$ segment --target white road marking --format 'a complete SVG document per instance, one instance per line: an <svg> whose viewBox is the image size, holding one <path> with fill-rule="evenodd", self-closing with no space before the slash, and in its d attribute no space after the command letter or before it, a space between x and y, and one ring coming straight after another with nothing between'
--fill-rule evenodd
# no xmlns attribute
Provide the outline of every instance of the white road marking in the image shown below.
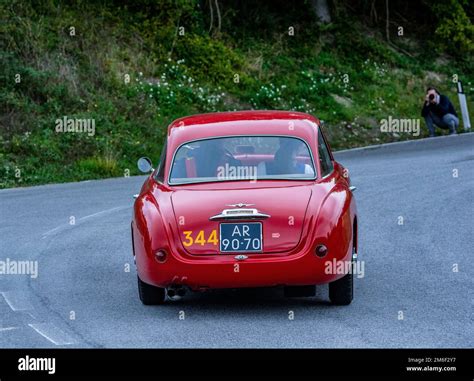
<svg viewBox="0 0 474 381"><path fill-rule="evenodd" d="M30 312L26 312L32 319L36 320L37 319L36 316L35 316Z"/></svg>
<svg viewBox="0 0 474 381"><path fill-rule="evenodd" d="M23 311L32 310L33 308L27 296L23 292L15 291L9 291L7 292L1 292L2 295L6 302L13 311Z"/></svg>
<svg viewBox="0 0 474 381"><path fill-rule="evenodd" d="M77 342L67 334L52 324L50 323L30 323L29 326L33 329L39 334L51 342L56 345L67 345L74 344Z"/></svg>
<svg viewBox="0 0 474 381"><path fill-rule="evenodd" d="M8 331L17 329L20 327L2 327L4 328L0 328L0 332Z"/></svg>
<svg viewBox="0 0 474 381"><path fill-rule="evenodd" d="M96 217L104 215L106 215L115 211L123 210L131 207L131 205L128 205L124 206L116 207L102 211L89 215L80 218L76 220L74 225L69 224L67 223L60 225L55 228L48 231L44 233L42 239L44 239L54 234L55 233L63 230L69 228L76 226L86 220Z"/></svg>
<svg viewBox="0 0 474 381"><path fill-rule="evenodd" d="M44 233L42 239L43 237L43 239L64 227L64 225L61 225L57 227L48 231L49 232Z"/></svg>

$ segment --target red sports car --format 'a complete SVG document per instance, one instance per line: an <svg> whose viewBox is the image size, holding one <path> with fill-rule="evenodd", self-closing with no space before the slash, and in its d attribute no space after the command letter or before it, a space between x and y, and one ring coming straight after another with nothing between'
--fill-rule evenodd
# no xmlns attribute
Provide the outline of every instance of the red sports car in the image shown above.
<svg viewBox="0 0 474 381"><path fill-rule="evenodd" d="M147 157L138 161L139 170L151 173L136 198L131 226L134 258L137 267L139 296L144 304L161 304L168 297L172 299L184 295L186 290L203 291L207 289L284 286L285 296L314 296L316 285L329 283L329 298L334 304L347 305L353 300L353 278L352 265L357 257L357 211L347 170L334 160L317 118L304 113L279 111L247 111L195 115L176 120L169 126L160 161L155 170Z"/></svg>

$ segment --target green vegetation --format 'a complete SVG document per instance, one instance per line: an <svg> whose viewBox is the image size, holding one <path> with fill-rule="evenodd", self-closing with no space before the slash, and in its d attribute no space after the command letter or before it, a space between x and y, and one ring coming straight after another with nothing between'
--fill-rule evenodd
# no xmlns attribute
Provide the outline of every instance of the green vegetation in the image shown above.
<svg viewBox="0 0 474 381"><path fill-rule="evenodd" d="M385 118L419 118L425 88L432 84L449 96L459 111L454 74L463 81L470 109L474 114L473 28L471 21L474 6L467 1L434 1L429 4L391 1L389 40L386 35L384 5L369 1L331 1L332 24L320 24L311 11L309 1L302 1L298 7L287 1L221 1L218 11L210 1L141 0L127 6L125 1L75 1L0 1L0 187L7 187L137 174L135 163L138 157L146 155L157 161L168 124L174 119L194 113L248 109L288 109L312 113L324 121L333 149L339 149L413 138L411 134L381 133L379 120ZM95 120L95 134L55 132L56 120L65 118ZM421 137L428 135L423 120Z"/></svg>

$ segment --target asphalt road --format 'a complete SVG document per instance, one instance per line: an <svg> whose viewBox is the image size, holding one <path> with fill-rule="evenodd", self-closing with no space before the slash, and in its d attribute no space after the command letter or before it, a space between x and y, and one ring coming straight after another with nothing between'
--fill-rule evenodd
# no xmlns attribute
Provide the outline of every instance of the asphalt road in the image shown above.
<svg viewBox="0 0 474 381"><path fill-rule="evenodd" d="M223 291L187 295L182 300L155 307L145 307L138 300L135 271L131 253L130 226L132 195L139 192L143 177L137 177L4 190L0 191L0 260L38 261L38 278L25 275L0 275L0 347L473 347L474 233L474 133L455 137L442 137L339 153L336 158L350 169L359 208L360 244L359 259L364 261L365 277L356 280L354 302L348 307L335 307L328 303L327 286L319 287L315 298L284 299L282 289L267 289L249 292ZM70 225L72 215L76 224Z"/></svg>

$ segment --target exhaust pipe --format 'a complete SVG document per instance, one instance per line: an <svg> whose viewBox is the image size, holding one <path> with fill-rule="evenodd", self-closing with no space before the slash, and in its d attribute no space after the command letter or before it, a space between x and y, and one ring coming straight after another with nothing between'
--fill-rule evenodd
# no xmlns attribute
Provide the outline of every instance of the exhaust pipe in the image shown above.
<svg viewBox="0 0 474 381"><path fill-rule="evenodd" d="M183 297L186 293L186 288L182 285L172 285L167 288L167 294L169 298L173 300L177 300Z"/></svg>

